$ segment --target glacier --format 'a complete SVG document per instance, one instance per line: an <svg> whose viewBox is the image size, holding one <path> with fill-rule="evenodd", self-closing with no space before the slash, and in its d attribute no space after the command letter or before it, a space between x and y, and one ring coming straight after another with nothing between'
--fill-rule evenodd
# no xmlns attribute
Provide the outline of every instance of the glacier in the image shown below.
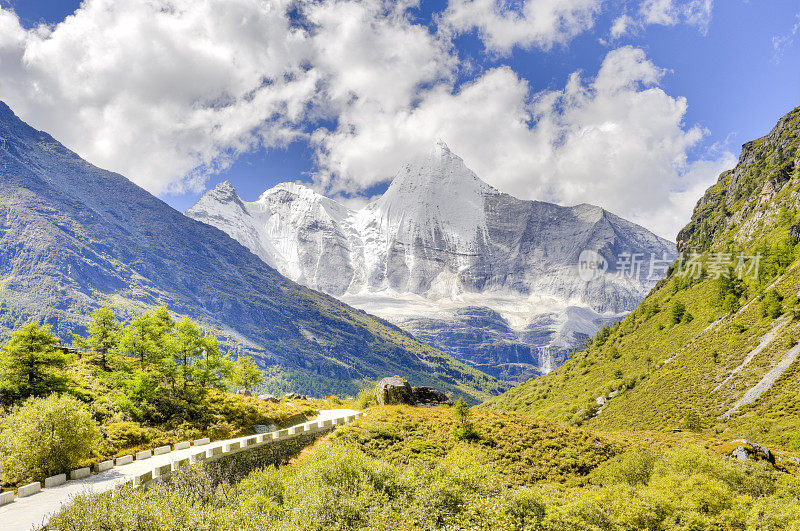
<svg viewBox="0 0 800 531"><path fill-rule="evenodd" d="M268 264L290 279L401 326L418 338L491 375L508 380L523 381L550 371L564 361L569 353L605 325L620 319L644 298L676 257L676 245L599 207L587 204L567 207L545 202L517 199L486 184L441 140L429 153L405 164L396 174L385 193L361 209L352 209L301 184L283 182L263 193L255 202L243 201L227 180L206 193L185 215L226 232ZM587 280L578 267L583 252L593 251L606 268Z"/></svg>

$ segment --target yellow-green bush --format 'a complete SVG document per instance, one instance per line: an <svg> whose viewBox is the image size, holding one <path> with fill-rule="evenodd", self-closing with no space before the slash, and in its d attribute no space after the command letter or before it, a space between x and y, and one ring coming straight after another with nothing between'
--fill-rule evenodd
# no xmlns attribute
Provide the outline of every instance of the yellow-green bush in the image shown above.
<svg viewBox="0 0 800 531"><path fill-rule="evenodd" d="M75 398L65 395L52 395L46 398L31 398L13 410L0 424L0 464L2 468L2 481L9 483L20 483L38 480L76 468L82 460L89 456L99 439L99 430L88 409Z"/></svg>
<svg viewBox="0 0 800 531"><path fill-rule="evenodd" d="M800 479L768 469L762 464L746 463L716 456L701 449L681 449L660 454L627 452L596 471L603 483L581 488L541 482L512 488L490 460L473 446L459 445L436 463L416 459L407 464L395 464L369 457L355 447L329 443L312 451L295 465L255 471L235 487L213 484L203 470L191 467L174 475L171 485L156 484L148 491L80 498L51 521L53 528L92 531L111 528L124 530L209 529L245 531L267 529L315 531L367 529L524 531L603 530L757 530L800 529ZM642 475L635 473L636 463L643 464L651 473ZM750 477L758 486L747 484Z"/></svg>

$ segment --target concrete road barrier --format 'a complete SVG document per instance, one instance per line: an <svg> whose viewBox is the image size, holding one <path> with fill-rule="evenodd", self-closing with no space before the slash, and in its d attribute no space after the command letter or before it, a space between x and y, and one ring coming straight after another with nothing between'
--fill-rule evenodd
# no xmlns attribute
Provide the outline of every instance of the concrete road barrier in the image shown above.
<svg viewBox="0 0 800 531"><path fill-rule="evenodd" d="M153 451L153 455L156 456L165 454L171 452L171 446L169 445L164 445L166 446L161 446L154 449Z"/></svg>
<svg viewBox="0 0 800 531"><path fill-rule="evenodd" d="M97 473L109 470L114 467L114 461L112 460L107 460L94 465L95 472Z"/></svg>
<svg viewBox="0 0 800 531"><path fill-rule="evenodd" d="M239 450L241 447L241 443L239 442L236 442L224 445L224 453L226 453Z"/></svg>
<svg viewBox="0 0 800 531"><path fill-rule="evenodd" d="M91 475L91 471L89 467L85 467L83 468L77 469L70 472L70 480L74 480L85 479Z"/></svg>
<svg viewBox="0 0 800 531"><path fill-rule="evenodd" d="M134 459L134 455L127 455L125 456L117 457L115 461L116 466L123 466L132 463Z"/></svg>
<svg viewBox="0 0 800 531"><path fill-rule="evenodd" d="M153 471L149 471L134 477L134 485L139 486L145 484L153 479Z"/></svg>
<svg viewBox="0 0 800 531"><path fill-rule="evenodd" d="M191 443L188 441L184 441L182 442L177 443L173 446L175 451L186 449L190 447Z"/></svg>
<svg viewBox="0 0 800 531"><path fill-rule="evenodd" d="M63 484L67 482L66 474L61 474L46 478L44 483L44 487L47 488L58 486Z"/></svg>
<svg viewBox="0 0 800 531"><path fill-rule="evenodd" d="M144 451L136 452L135 457L137 461L151 458L153 456L153 452L150 450L146 450Z"/></svg>
<svg viewBox="0 0 800 531"><path fill-rule="evenodd" d="M22 498L27 497L40 492L42 487L40 482L35 482L19 487L17 490L17 497Z"/></svg>
<svg viewBox="0 0 800 531"><path fill-rule="evenodd" d="M6 492L0 493L0 506L2 506L13 502L15 498L15 493L12 491L8 491Z"/></svg>
<svg viewBox="0 0 800 531"><path fill-rule="evenodd" d="M195 446L200 446L207 445L211 442L209 438L201 438L203 439L198 439L193 442L194 447Z"/></svg>

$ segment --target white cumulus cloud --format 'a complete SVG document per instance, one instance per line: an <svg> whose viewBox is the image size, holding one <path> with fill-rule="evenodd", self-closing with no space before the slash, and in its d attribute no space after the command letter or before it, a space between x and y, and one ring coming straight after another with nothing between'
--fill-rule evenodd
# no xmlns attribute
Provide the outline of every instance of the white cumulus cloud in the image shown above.
<svg viewBox="0 0 800 531"><path fill-rule="evenodd" d="M266 3L255 0L86 0L74 14L53 28L41 27L25 32L14 14L0 10L0 97L25 119L50 132L95 164L120 172L154 193L201 185L208 170L228 164L226 153L238 152L262 141L280 146L298 135L295 125L303 116L305 104L316 93L317 73L306 66L309 44L305 33L290 26L286 11L291 3L280 0Z"/></svg>
<svg viewBox="0 0 800 531"><path fill-rule="evenodd" d="M458 33L465 33L475 30L488 50L502 54L508 53L516 46L523 48L537 47L546 50L558 44L564 44L577 35L593 27L595 18L600 12L602 0L521 0L517 2L508 2L501 0L449 0L447 8L442 17L443 30Z"/></svg>
<svg viewBox="0 0 800 531"><path fill-rule="evenodd" d="M592 27L600 0L529 0L514 6L482 0L451 0L438 22L438 31L419 23L409 13L416 3L385 0L85 0L74 14L58 25L24 29L12 11L0 8L0 97L29 123L47 131L93 163L121 173L157 195L202 189L209 174L227 167L239 153L260 147L281 146L298 139L308 140L317 151L315 186L326 193L351 198L387 181L404 161L430 150L437 138L443 139L483 179L503 191L522 197L568 204L593 202L671 238L687 219L694 201L719 172L733 162L729 153L709 155L694 163L688 158L706 132L702 128L683 124L688 102L665 92L659 85L664 74L639 48L625 47L610 51L595 74L573 73L562 89L539 91L507 65L473 73L453 46L452 35L477 29L490 53L506 53L516 46L548 48ZM678 2L646 2L669 14Z"/></svg>
<svg viewBox="0 0 800 531"><path fill-rule="evenodd" d="M647 25L674 26L680 24L696 27L703 35L707 34L712 17L713 9L713 0L642 0L632 14L624 13L615 18L610 29L609 34L611 42L626 35L640 33Z"/></svg>

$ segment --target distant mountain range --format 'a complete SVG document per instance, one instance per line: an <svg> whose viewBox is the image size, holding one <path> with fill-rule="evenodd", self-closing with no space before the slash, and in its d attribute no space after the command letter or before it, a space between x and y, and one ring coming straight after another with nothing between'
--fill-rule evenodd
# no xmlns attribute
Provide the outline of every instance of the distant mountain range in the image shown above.
<svg viewBox="0 0 800 531"><path fill-rule="evenodd" d="M504 389L498 381L411 337L397 327L288 280L222 231L184 216L122 176L92 166L49 136L21 122L5 104L0 103L0 322L0 339L7 339L9 332L35 318L51 325L62 338L71 339L70 331L81 332L93 308L109 303L121 318L164 304L175 313L189 315L223 338L229 345L255 355L267 374L269 387L318 395L355 393L370 380L400 373L419 385L430 385L476 401Z"/></svg>
<svg viewBox="0 0 800 531"><path fill-rule="evenodd" d="M602 326L620 319L643 299L676 256L675 245L599 207L585 204L569 208L538 201L523 201L496 190L478 178L442 141L425 157L409 162L399 171L383 196L357 211L298 184L284 183L266 191L254 202L243 201L228 181L216 186L185 214L223 230L290 279L387 319L464 362L500 378L521 381L548 372L564 361L567 352L594 334ZM579 263L585 250L605 264L605 275L585 275ZM651 257L665 266L650 270Z"/></svg>

